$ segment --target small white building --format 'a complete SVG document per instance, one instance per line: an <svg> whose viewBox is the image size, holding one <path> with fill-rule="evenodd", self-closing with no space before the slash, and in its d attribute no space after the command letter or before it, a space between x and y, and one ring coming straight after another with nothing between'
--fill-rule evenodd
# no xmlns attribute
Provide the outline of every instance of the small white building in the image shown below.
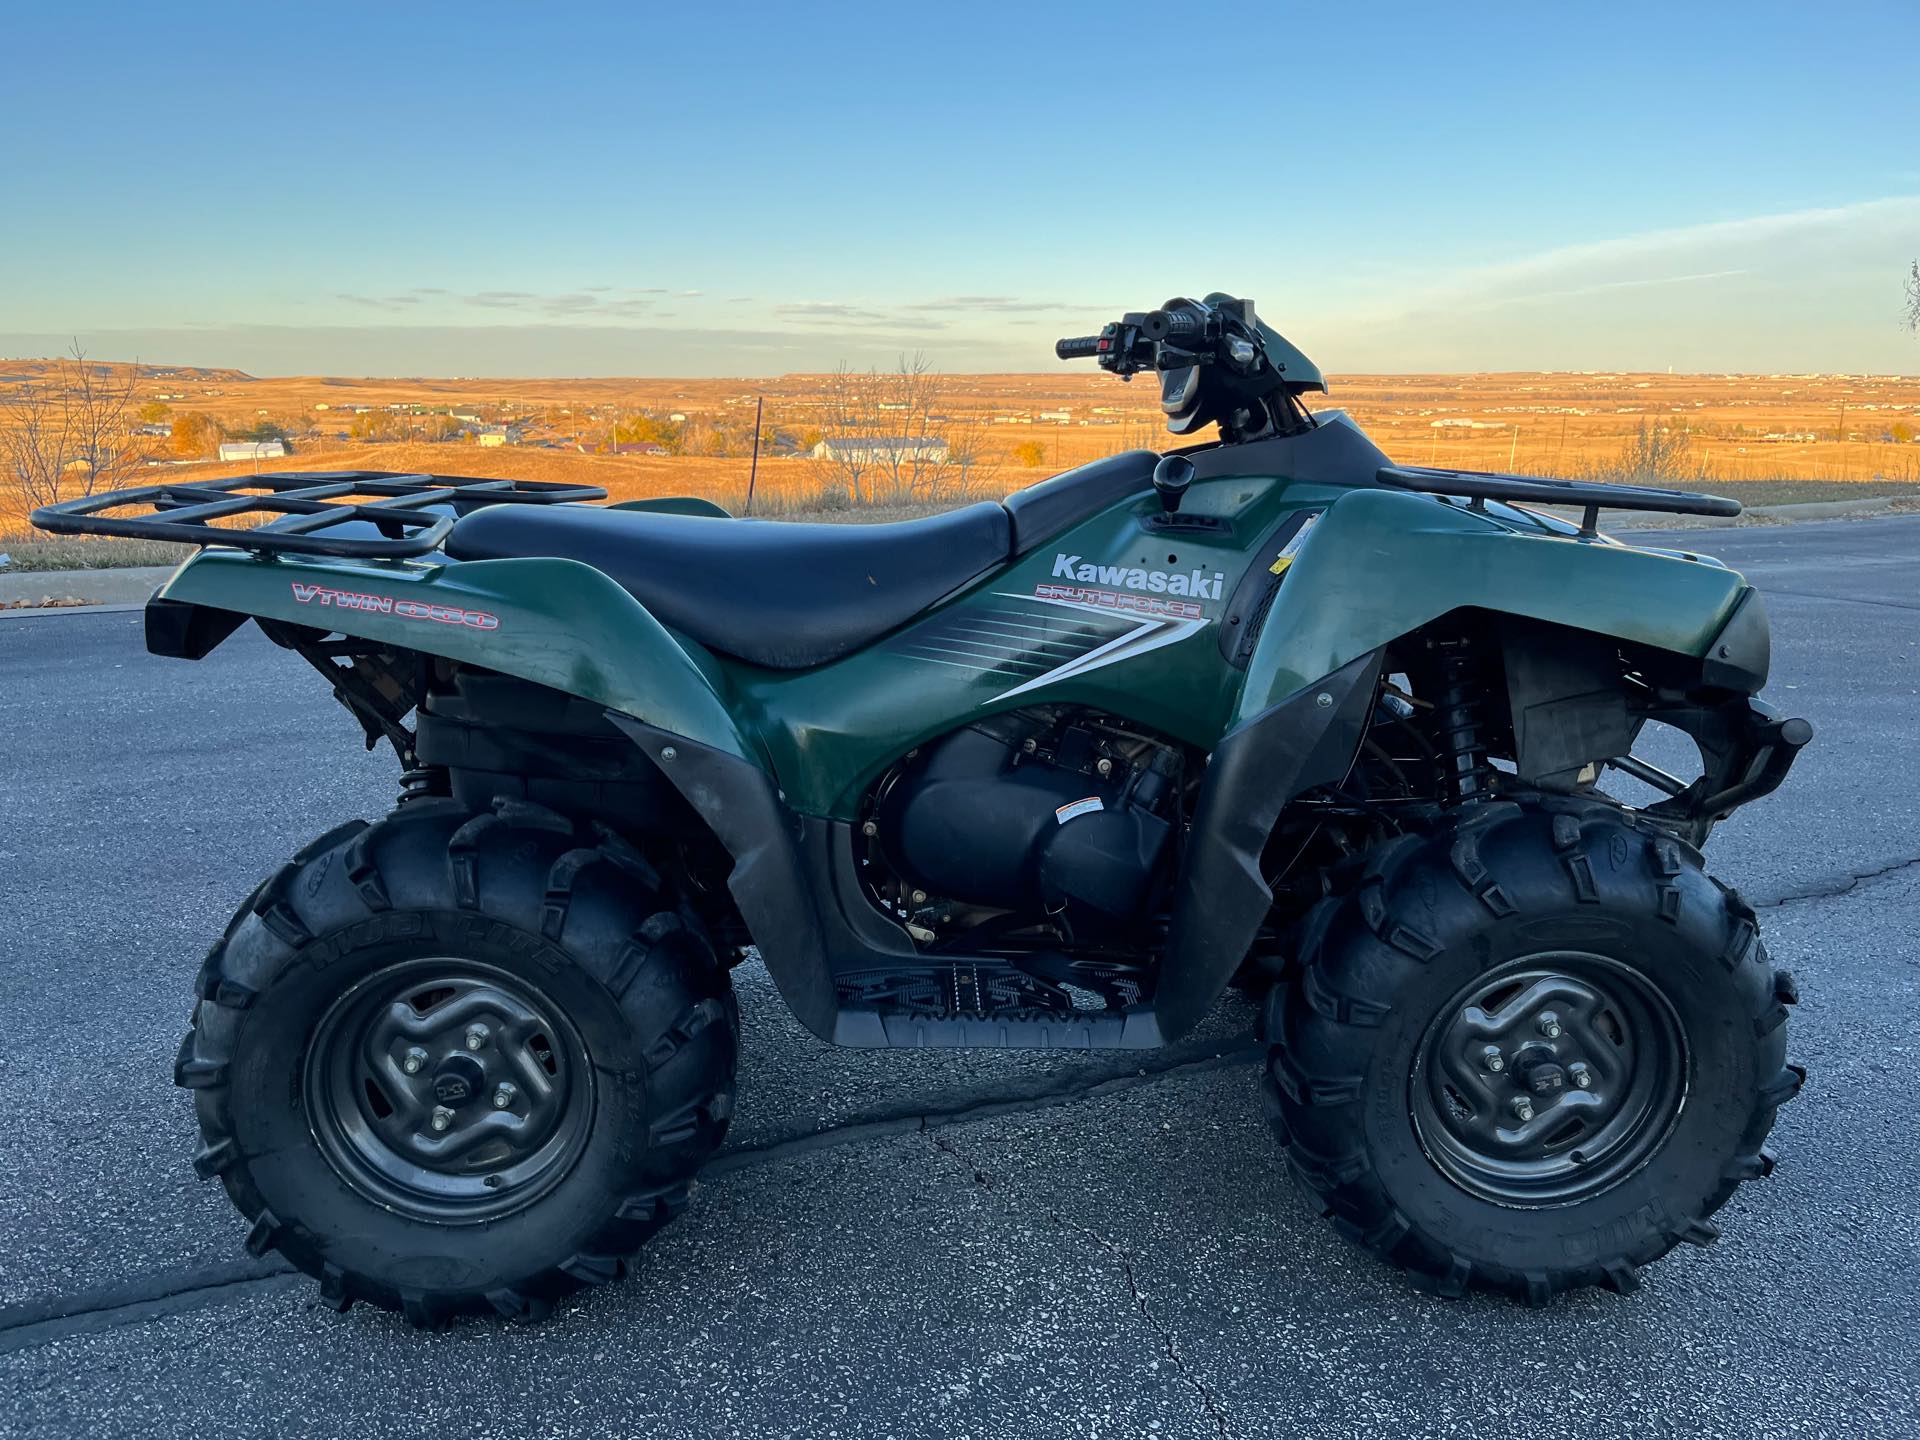
<svg viewBox="0 0 1920 1440"><path fill-rule="evenodd" d="M242 461L284 458L287 453L284 443L278 440L222 442L218 448L219 461Z"/></svg>
<svg viewBox="0 0 1920 1440"><path fill-rule="evenodd" d="M479 431L476 437L478 445L485 448L493 448L521 443L522 436L518 427L490 426Z"/></svg>
<svg viewBox="0 0 1920 1440"><path fill-rule="evenodd" d="M857 464L877 464L908 463L945 464L949 457L949 447L945 441L929 437L840 437L821 440L810 452L813 459Z"/></svg>

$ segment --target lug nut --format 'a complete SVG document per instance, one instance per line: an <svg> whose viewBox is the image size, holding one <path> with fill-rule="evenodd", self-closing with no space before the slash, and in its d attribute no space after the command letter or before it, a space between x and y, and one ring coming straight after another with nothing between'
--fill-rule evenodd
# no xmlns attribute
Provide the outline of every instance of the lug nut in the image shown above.
<svg viewBox="0 0 1920 1440"><path fill-rule="evenodd" d="M465 1035L465 1045L471 1051L476 1051L482 1048L487 1042L490 1036L489 1029L485 1024L476 1023L469 1026Z"/></svg>
<svg viewBox="0 0 1920 1440"><path fill-rule="evenodd" d="M1569 1076L1576 1087L1584 1090L1592 1087L1592 1077L1589 1067L1583 1062L1574 1062L1567 1067Z"/></svg>
<svg viewBox="0 0 1920 1440"><path fill-rule="evenodd" d="M1531 1121L1534 1115L1534 1108L1530 1100L1523 1095L1512 1100L1511 1108L1517 1119L1523 1123Z"/></svg>
<svg viewBox="0 0 1920 1440"><path fill-rule="evenodd" d="M1549 1010L1542 1013L1538 1019L1537 1026L1541 1034L1550 1040L1559 1038L1562 1033L1562 1029L1558 1016L1554 1011Z"/></svg>
<svg viewBox="0 0 1920 1440"><path fill-rule="evenodd" d="M406 1051L402 1061L402 1067L405 1073L410 1075L419 1073L425 1065L429 1057L426 1050L415 1045Z"/></svg>
<svg viewBox="0 0 1920 1440"><path fill-rule="evenodd" d="M502 1082L496 1088L492 1097L492 1104L497 1109L506 1109L511 1105L517 1094L517 1088L510 1082Z"/></svg>
<svg viewBox="0 0 1920 1440"><path fill-rule="evenodd" d="M431 1128L437 1132L445 1132L450 1126L454 1118L454 1112L445 1106L435 1107L430 1120Z"/></svg>
<svg viewBox="0 0 1920 1440"><path fill-rule="evenodd" d="M1501 1073L1505 1067L1505 1059L1498 1046L1489 1044L1483 1047L1480 1053L1482 1066L1491 1073Z"/></svg>

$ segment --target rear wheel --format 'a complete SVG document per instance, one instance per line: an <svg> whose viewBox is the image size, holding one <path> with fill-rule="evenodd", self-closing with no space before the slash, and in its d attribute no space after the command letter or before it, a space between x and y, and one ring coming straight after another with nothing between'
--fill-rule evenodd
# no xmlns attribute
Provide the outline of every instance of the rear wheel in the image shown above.
<svg viewBox="0 0 1920 1440"><path fill-rule="evenodd" d="M1790 975L1772 968L1749 907L1705 874L1693 849L1592 801L1484 804L1439 834L1394 840L1377 851L1352 888L1321 903L1304 924L1299 973L1268 997L1268 1110L1298 1178L1347 1236L1446 1294L1475 1285L1542 1302L1558 1290L1594 1284L1633 1289L1641 1267L1681 1243L1708 1244L1720 1233L1709 1219L1741 1181L1770 1173L1773 1159L1763 1145L1778 1107L1798 1091L1803 1074L1784 1062L1786 1006L1796 998Z"/></svg>
<svg viewBox="0 0 1920 1440"><path fill-rule="evenodd" d="M587 833L555 813L514 801L477 816L450 802L415 802L372 828L358 822L323 836L249 898L203 966L194 1023L183 1044L176 1079L197 1092L202 1175L217 1175L253 1226L247 1243L257 1254L273 1248L318 1280L329 1303L373 1302L427 1325L476 1310L534 1319L574 1288L617 1277L643 1242L686 1203L690 1178L723 1137L732 1106L739 1020L728 981L702 931L640 854L610 832Z"/></svg>

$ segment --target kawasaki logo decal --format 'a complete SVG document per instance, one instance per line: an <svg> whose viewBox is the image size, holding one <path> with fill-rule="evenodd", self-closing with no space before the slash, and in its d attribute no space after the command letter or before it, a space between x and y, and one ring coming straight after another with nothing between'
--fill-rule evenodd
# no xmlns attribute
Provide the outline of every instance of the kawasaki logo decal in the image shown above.
<svg viewBox="0 0 1920 1440"><path fill-rule="evenodd" d="M1186 573L1177 573L1133 567L1084 563L1081 556L1058 553L1051 574L1052 578L1133 591L1216 600L1223 598L1224 573L1216 571L1210 575L1198 568Z"/></svg>
<svg viewBox="0 0 1920 1440"><path fill-rule="evenodd" d="M443 604L396 598L369 593L347 591L319 585L291 582L293 598L300 604L387 615L488 630L500 628L499 618L492 614Z"/></svg>

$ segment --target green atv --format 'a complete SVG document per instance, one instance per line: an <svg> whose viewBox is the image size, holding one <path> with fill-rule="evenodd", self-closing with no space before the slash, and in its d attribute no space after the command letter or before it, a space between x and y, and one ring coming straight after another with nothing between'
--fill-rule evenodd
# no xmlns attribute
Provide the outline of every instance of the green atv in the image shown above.
<svg viewBox="0 0 1920 1440"><path fill-rule="evenodd" d="M127 490L38 511L42 528L199 543L145 610L151 652L197 660L249 620L318 669L366 733L400 759L398 805L318 837L250 894L204 961L175 1079L194 1092L203 1143L194 1162L248 1218L252 1251L279 1250L339 1308L363 1300L429 1325L474 1310L532 1319L579 1286L612 1279L687 1199L733 1113L740 1026L728 970L756 954L801 1023L822 1040L855 1047L1153 1048L1189 1034L1232 983L1264 995L1265 1107L1293 1173L1343 1234L1444 1295L1482 1286L1538 1303L1573 1286L1634 1287L1641 1265L1718 1233L1709 1216L1774 1161L1762 1142L1804 1073L1784 1061L1792 978L1771 965L1750 907L1701 868L1713 824L1779 784L1812 729L1758 701L1770 658L1761 596L1709 558L1620 544L1595 529L1601 507L1729 515L1738 505L1704 495L1395 466L1344 415L1304 407L1321 374L1239 299L1215 295L1133 315L1056 349L1125 377L1153 369L1175 434L1217 425L1219 439L1166 453L1124 452L994 501L903 524L805 525L743 520L691 499L595 506L596 489L373 472L278 475ZM1649 721L1690 738L1699 763L1688 779L1632 753Z"/></svg>

